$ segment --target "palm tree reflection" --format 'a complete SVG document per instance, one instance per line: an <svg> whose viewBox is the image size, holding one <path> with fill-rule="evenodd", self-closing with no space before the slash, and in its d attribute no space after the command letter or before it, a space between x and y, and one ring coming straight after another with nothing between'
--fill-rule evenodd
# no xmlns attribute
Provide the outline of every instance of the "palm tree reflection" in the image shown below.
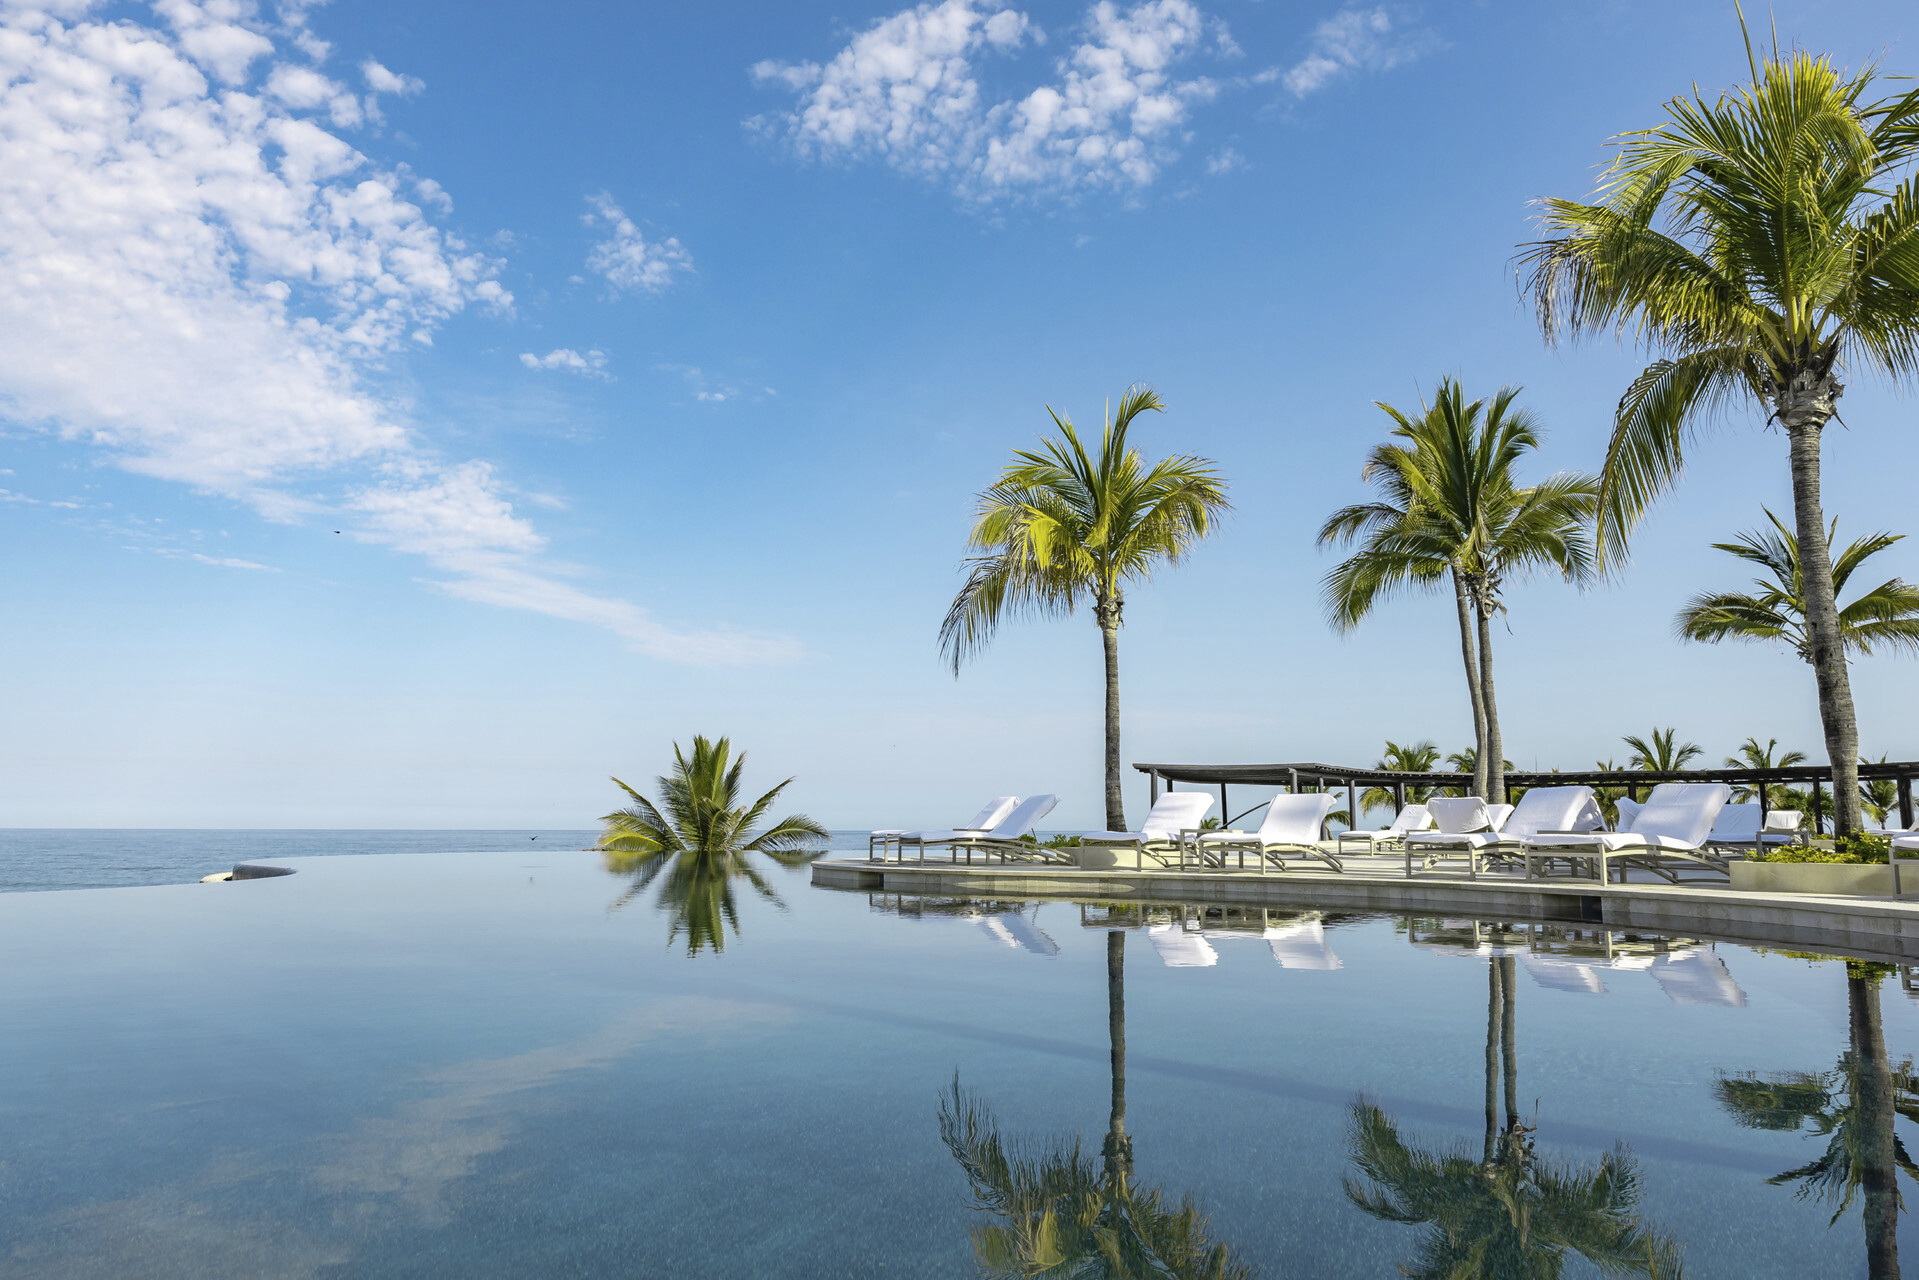
<svg viewBox="0 0 1919 1280"><path fill-rule="evenodd" d="M1678 1246L1643 1223L1637 1213L1643 1190L1634 1159L1621 1147L1601 1157L1595 1166L1577 1168L1547 1161L1536 1154L1532 1129L1518 1115L1514 958L1505 956L1490 959L1485 1072L1485 1131L1477 1160L1468 1147L1430 1153L1404 1141L1391 1115L1362 1099L1352 1107L1352 1160L1365 1180L1345 1179L1346 1194L1355 1205L1380 1220L1428 1227L1415 1259L1401 1270L1417 1280L1540 1280L1561 1275L1569 1254L1577 1254L1607 1274L1677 1277L1682 1273Z"/></svg>
<svg viewBox="0 0 1919 1280"><path fill-rule="evenodd" d="M803 815L790 815L759 829L790 777L748 805L739 804L745 752L734 757L729 739L696 736L690 758L675 744L674 771L657 779L661 800L657 805L617 778L613 780L634 803L602 817L603 833L598 845L608 871L631 876L633 881L608 910L617 910L658 881L657 906L669 915L669 945L684 935L689 956L723 951L728 928L737 936L739 924L733 881L743 880L762 897L781 906L778 895L747 856L759 852L785 863L805 862L816 856L807 846L828 836L821 826Z"/></svg>
<svg viewBox="0 0 1919 1280"><path fill-rule="evenodd" d="M1108 1129L1097 1161L1086 1154L1077 1136L1028 1150L1007 1146L987 1105L961 1088L957 1076L939 1111L942 1138L967 1175L973 1205L998 1220L971 1228L974 1251L983 1274L995 1277L1172 1277L1178 1280L1251 1280L1253 1269L1231 1258L1228 1247L1209 1238L1207 1220L1188 1194L1174 1204L1164 1190L1135 1185L1132 1142L1126 1131L1125 1065L1124 932L1107 934L1107 960L1111 1091Z"/></svg>
<svg viewBox="0 0 1919 1280"><path fill-rule="evenodd" d="M1797 1196L1835 1205L1829 1225L1837 1223L1858 1196L1863 1202L1868 1276L1873 1280L1898 1280L1897 1227L1901 1204L1897 1170L1919 1180L1919 1173L1893 1127L1898 1115L1919 1122L1919 1087L1910 1057L1894 1067L1885 1044L1879 997L1879 984L1891 967L1857 961L1846 961L1850 1043L1832 1071L1722 1076L1714 1085L1715 1096L1739 1123L1751 1128L1784 1132L1808 1131L1829 1141L1815 1160L1767 1179L1772 1186L1794 1185Z"/></svg>

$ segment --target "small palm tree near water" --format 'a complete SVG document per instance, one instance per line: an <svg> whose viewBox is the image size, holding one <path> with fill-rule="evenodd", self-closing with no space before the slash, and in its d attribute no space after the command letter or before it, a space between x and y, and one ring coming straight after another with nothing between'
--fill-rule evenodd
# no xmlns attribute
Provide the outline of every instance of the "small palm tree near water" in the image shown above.
<svg viewBox="0 0 1919 1280"><path fill-rule="evenodd" d="M1068 616L1084 601L1090 604L1104 644L1105 809L1108 829L1125 830L1121 785L1118 644L1127 587L1147 581L1157 568L1178 565L1229 508L1225 485L1208 459L1179 454L1149 464L1127 439L1135 419L1144 412L1163 412L1163 404L1151 388L1135 387L1123 395L1095 450L1090 453L1071 421L1048 408L1059 435L1043 439L1038 450L1019 451L994 486L979 494L969 546L981 554L966 561L967 579L948 610L940 631L941 649L956 673L989 642L1002 619L1011 616Z"/></svg>
<svg viewBox="0 0 1919 1280"><path fill-rule="evenodd" d="M1440 757L1440 748L1429 740L1424 739L1408 744L1399 744L1387 739L1376 768L1385 771L1421 773L1435 771ZM1361 810L1394 807L1397 803L1397 794L1387 787L1375 786L1367 789L1361 795ZM1437 792L1437 787L1408 785L1404 788L1406 803L1423 803Z"/></svg>
<svg viewBox="0 0 1919 1280"><path fill-rule="evenodd" d="M1723 759L1727 768L1757 770L1794 767L1803 764L1806 759L1805 753L1795 750L1779 751L1776 739L1770 738L1763 747L1754 736L1748 738L1734 754ZM1760 800L1757 787L1740 784L1733 787L1732 802L1743 804ZM1768 788L1768 798L1773 799L1779 795L1778 788ZM1789 807L1774 803L1773 808Z"/></svg>
<svg viewBox="0 0 1919 1280"><path fill-rule="evenodd" d="M1753 580L1756 591L1707 593L1694 597L1675 618L1675 632L1683 639L1706 643L1734 640L1783 643L1807 663L1813 662L1812 637L1807 625L1803 574L1796 535L1769 510L1765 512L1773 529L1741 533L1734 542L1713 544L1715 548L1762 568L1767 576ZM1911 653L1919 652L1919 588L1896 577L1868 589L1837 609L1843 649L1849 654L1872 655L1875 646ZM1832 560L1831 577L1835 598L1844 591L1853 574L1870 558L1903 538L1882 532L1854 540ZM1828 529L1829 542L1836 537L1836 519Z"/></svg>
<svg viewBox="0 0 1919 1280"><path fill-rule="evenodd" d="M728 928L739 933L733 881L740 878L766 899L779 903L778 895L747 857L758 852L783 860L803 855L810 844L827 839L825 828L804 815L789 815L767 823L773 804L793 779L786 779L747 805L741 803L745 752L734 755L729 739L695 736L690 757L675 743L673 771L656 779L660 799L658 805L616 777L612 779L633 803L602 817L603 831L598 846L609 871L633 876L633 885L613 904L616 909L659 881L658 906L670 913L669 943L685 933L689 955L723 950Z"/></svg>

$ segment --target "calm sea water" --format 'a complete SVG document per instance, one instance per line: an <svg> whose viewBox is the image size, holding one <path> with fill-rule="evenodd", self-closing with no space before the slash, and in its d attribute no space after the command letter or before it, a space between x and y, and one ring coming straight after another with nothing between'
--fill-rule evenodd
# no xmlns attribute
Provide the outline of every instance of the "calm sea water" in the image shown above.
<svg viewBox="0 0 1919 1280"><path fill-rule="evenodd" d="M1181 1223L1264 1277L1384 1277L1461 1241L1487 1247L1471 1276L1510 1276L1599 1274L1584 1248L1627 1275L1676 1257L1693 1280L1866 1276L1867 1209L1888 1197L1847 1174L1899 1118L1863 1105L1875 1081L1917 1114L1909 1071L1919 1020L1901 972L1742 946L1511 922L928 899L813 889L803 869L760 864L759 885L665 875L639 886L544 837L501 852L296 858L292 877L239 883L0 895L0 1277L963 1277L1020 1240L1021 1203L996 1195L1032 1170L1162 1243ZM1528 1243L1515 1255L1496 1192L1527 1203ZM1885 1053L1864 1055L1851 1028L1869 1011L1883 1027ZM1835 1153L1842 1165L1823 1183L1803 1171ZM1068 1222L1049 1249L1087 1248Z"/></svg>
<svg viewBox="0 0 1919 1280"><path fill-rule="evenodd" d="M271 862L284 858L396 853L501 852L544 845L572 849L587 847L597 839L597 830L348 830L0 829L0 892L190 883L243 862ZM833 832L833 849L865 851L867 832Z"/></svg>

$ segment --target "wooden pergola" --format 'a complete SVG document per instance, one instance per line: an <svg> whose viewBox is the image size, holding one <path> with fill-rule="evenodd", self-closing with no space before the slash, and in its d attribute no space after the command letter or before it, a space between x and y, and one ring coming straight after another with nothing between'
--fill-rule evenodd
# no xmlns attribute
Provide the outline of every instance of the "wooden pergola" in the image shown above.
<svg viewBox="0 0 1919 1280"><path fill-rule="evenodd" d="M1223 826L1246 814L1233 815L1228 804L1228 786L1235 785L1303 791L1322 791L1342 786L1348 791L1349 815L1358 820L1358 792L1361 787L1391 788L1397 807L1404 807L1407 787L1472 788L1472 774L1455 772L1405 772L1310 762L1269 764L1187 764L1135 763L1133 768L1149 775L1152 799L1157 800L1161 789L1180 783L1219 787ZM1505 775L1509 792L1538 786L1585 785L1625 788L1629 797L1638 800L1641 790L1663 782L1723 782L1753 789L1764 808L1768 785L1811 785L1815 798L1815 830L1824 834L1821 798L1832 777L1831 767L1807 765L1767 769L1714 768L1671 771L1627 770L1511 771ZM1919 775L1919 762L1860 763L1860 780L1894 779L1902 827L1913 826L1912 778Z"/></svg>

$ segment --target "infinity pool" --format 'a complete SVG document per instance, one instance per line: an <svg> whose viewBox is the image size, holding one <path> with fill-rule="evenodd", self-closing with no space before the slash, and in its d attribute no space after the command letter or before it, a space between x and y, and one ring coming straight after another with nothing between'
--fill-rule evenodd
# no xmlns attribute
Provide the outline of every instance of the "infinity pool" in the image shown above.
<svg viewBox="0 0 1919 1280"><path fill-rule="evenodd" d="M1895 1274L1883 1157L1891 1103L1919 1114L1908 1071L1919 1019L1900 970L1719 943L1517 922L919 899L813 889L801 869L768 868L772 901L741 884L717 954L685 919L581 853L555 851L297 859L298 875L254 882L0 895L0 1277L976 1276L987 1261L1014 1271L1149 1246L1172 1260L1168 1274L1372 1278L1427 1266L1478 1276L1619 1274L1799 1278Z"/></svg>

